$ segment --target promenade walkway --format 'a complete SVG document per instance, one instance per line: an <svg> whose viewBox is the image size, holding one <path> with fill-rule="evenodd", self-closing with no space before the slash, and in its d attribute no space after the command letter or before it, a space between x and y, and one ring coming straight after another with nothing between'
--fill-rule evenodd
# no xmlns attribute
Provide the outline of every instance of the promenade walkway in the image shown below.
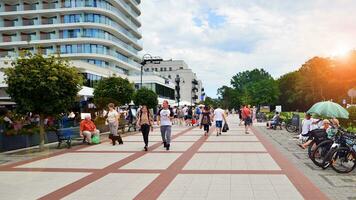
<svg viewBox="0 0 356 200"><path fill-rule="evenodd" d="M63 199L84 200L99 199L138 199L142 200L161 199L175 200L182 199L186 200L190 199L194 200L207 199L215 200L232 199L314 199L327 199L327 197L304 176L302 172L297 170L266 138L255 129L248 135L244 133L244 128L237 125L237 118L229 117L230 131L218 137L212 132L209 137L203 135L203 131L196 127L192 128L177 126L173 127L173 140L170 152L163 149L158 127L150 136L149 152L142 151L143 147L142 136L138 134L130 136L124 138L124 145L113 146L107 141L97 145L89 146L83 145L67 150L0 167L0 199L40 199L44 200Z"/></svg>

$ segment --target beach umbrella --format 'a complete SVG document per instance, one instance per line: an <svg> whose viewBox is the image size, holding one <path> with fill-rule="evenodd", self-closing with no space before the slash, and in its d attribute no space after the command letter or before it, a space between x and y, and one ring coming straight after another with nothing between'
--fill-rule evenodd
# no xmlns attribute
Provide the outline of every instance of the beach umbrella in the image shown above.
<svg viewBox="0 0 356 200"><path fill-rule="evenodd" d="M349 114L347 110L340 105L336 103L329 101L322 101L324 102L319 102L313 105L307 112L307 113L311 113L316 114L322 116L334 118L342 118L347 119L349 118Z"/></svg>

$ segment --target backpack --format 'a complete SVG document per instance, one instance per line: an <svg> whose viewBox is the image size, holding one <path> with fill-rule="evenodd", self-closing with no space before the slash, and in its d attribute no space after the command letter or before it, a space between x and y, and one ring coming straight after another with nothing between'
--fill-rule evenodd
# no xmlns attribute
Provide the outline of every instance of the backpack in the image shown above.
<svg viewBox="0 0 356 200"><path fill-rule="evenodd" d="M202 120L202 124L207 125L210 123L210 119L208 118L210 118L209 113L203 113Z"/></svg>

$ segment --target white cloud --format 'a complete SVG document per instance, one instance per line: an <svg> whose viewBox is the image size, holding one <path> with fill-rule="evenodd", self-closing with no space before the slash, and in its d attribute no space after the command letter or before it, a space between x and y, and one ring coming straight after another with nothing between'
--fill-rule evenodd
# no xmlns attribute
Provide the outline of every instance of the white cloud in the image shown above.
<svg viewBox="0 0 356 200"><path fill-rule="evenodd" d="M321 0L311 1L307 0L295 1L273 0L261 2L262 1L210 0L144 0L141 6L142 14L141 18L142 24L144 51L153 55L158 55L165 59L184 59L203 82L209 96L215 96L217 88L225 84L229 84L231 77L238 72L248 69L259 68L264 68L275 77L298 68L307 60L315 55L329 56L343 48L356 48L356 26L353 21L356 17L356 2L351 0L329 1ZM225 22L217 27L211 26L209 19L209 12L224 17ZM200 24L195 23L198 18Z"/></svg>

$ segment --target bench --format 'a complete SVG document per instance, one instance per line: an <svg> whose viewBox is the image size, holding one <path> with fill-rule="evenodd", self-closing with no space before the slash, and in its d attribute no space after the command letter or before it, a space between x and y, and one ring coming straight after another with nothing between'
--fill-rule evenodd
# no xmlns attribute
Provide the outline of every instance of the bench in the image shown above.
<svg viewBox="0 0 356 200"><path fill-rule="evenodd" d="M58 140L58 144L57 148L60 148L61 145L64 141L67 145L67 148L71 148L72 144L72 140L76 140L79 139L83 141L84 144L85 142L85 138L80 137L79 132L79 127L71 127L67 128L62 128L60 129L56 132Z"/></svg>

